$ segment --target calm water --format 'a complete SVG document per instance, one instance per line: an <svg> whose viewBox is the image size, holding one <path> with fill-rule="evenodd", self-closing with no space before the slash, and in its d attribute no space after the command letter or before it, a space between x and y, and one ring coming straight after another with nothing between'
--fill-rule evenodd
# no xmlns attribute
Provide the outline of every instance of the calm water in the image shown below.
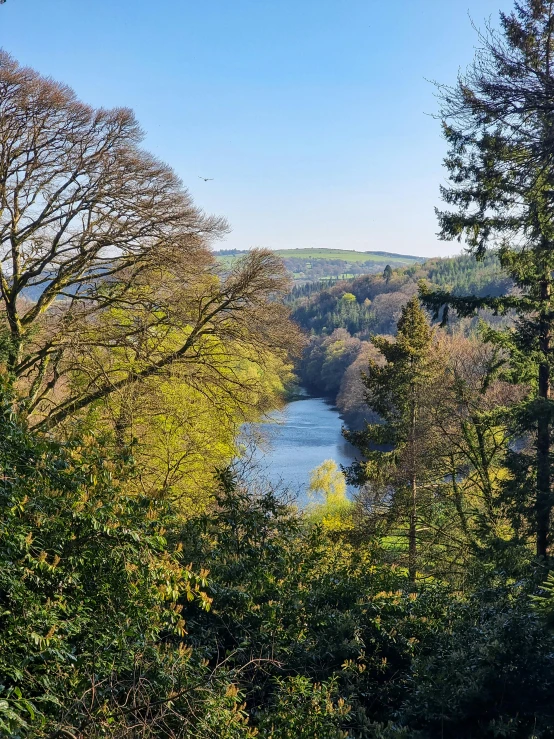
<svg viewBox="0 0 554 739"><path fill-rule="evenodd" d="M259 472L271 482L297 495L300 503L307 502L307 491L311 471L327 459L333 459L339 464L348 465L356 456L356 450L344 440L341 434L342 422L336 409L320 398L305 398L288 403L282 412L274 414L275 423L256 424L254 430L260 433L261 438L258 443L254 456Z"/></svg>

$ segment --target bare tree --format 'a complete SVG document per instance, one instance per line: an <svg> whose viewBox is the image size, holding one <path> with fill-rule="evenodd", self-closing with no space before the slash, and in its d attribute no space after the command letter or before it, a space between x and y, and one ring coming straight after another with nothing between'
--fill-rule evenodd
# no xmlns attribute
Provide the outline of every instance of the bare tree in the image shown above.
<svg viewBox="0 0 554 739"><path fill-rule="evenodd" d="M208 366L213 345L207 338L218 335L225 344L257 341L261 345L286 346L285 311L277 302L268 313L266 303L287 286L283 266L269 253L254 253L222 281L208 245L228 228L224 219L209 217L193 206L191 199L172 170L139 147L142 135L132 112L126 109L96 110L78 101L71 89L20 66L5 53L0 53L0 293L5 321L1 344L10 382L19 395L20 410L35 415L37 424L46 429L127 385L160 372L181 360ZM67 378L82 364L88 377L76 384ZM123 370L121 351L132 365ZM119 361L113 359L114 347L119 347Z"/></svg>

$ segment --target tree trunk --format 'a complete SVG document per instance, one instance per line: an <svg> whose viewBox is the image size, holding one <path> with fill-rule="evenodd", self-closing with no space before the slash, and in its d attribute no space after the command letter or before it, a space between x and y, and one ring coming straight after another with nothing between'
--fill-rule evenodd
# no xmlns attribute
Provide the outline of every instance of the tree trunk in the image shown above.
<svg viewBox="0 0 554 739"><path fill-rule="evenodd" d="M9 374L13 377L17 366L20 360L23 343L23 331L16 304L16 299L12 294L5 304L7 321L10 333L10 342L7 359L7 367Z"/></svg>
<svg viewBox="0 0 554 739"><path fill-rule="evenodd" d="M416 425L417 421L416 406L416 392L415 387L411 387L412 398L412 402L410 424L410 492L411 496L410 503L409 528L408 539L409 543L408 562L408 567L409 579L415 583L417 572L417 536L416 525L417 503L416 447Z"/></svg>
<svg viewBox="0 0 554 739"><path fill-rule="evenodd" d="M538 557L548 557L549 539L550 517L552 505L551 499L550 448L550 423L546 408L539 414L537 432L537 483L536 506L536 553ZM541 298L546 305L540 320L540 331L539 338L542 360L539 366L539 380L538 395L541 400L546 401L550 400L550 375L549 358L551 338L550 321L548 314L551 292L549 279L544 279L541 283Z"/></svg>
<svg viewBox="0 0 554 739"><path fill-rule="evenodd" d="M416 579L417 569L417 542L416 521L417 483L415 475L413 473L411 481L411 502L410 509L409 532L409 563L408 567L409 575L409 579L414 583Z"/></svg>

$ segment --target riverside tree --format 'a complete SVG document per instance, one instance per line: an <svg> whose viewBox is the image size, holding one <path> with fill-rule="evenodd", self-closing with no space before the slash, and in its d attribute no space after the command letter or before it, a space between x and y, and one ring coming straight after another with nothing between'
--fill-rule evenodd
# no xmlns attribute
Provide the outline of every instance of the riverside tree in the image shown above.
<svg viewBox="0 0 554 739"><path fill-rule="evenodd" d="M444 134L451 148L445 162L451 183L441 191L449 209L438 213L442 239L465 239L470 251L480 259L488 249L497 249L501 263L518 288L518 293L498 298L456 297L445 292L423 290L422 299L438 313L444 305L443 321L450 305L462 315L471 315L479 308L488 307L499 313L515 311L517 318L515 331L503 337L526 380L526 371L532 373L535 393L520 416L522 433L530 433L534 437L535 463L525 463L521 454L516 466L519 477L525 471L518 490L533 490L530 519L538 556L547 557L551 544L550 522L552 507L552 433L554 405L551 400L554 308L552 289L554 266L554 73L552 65L554 50L554 4L549 0L527 0L517 3L511 14L500 13L500 31L488 28L479 36L481 44L472 65L453 87L439 86Z"/></svg>
<svg viewBox="0 0 554 739"><path fill-rule="evenodd" d="M418 298L414 297L405 306L397 326L398 332L396 340L375 336L372 341L384 358L384 365L370 359L368 370L364 377L367 406L379 416L380 422L367 424L364 430L357 432L345 432L345 436L362 451L366 461L355 463L348 471L349 479L359 485L368 482L381 488L392 503L396 518L408 516L408 567L410 579L416 580L417 567L418 486L433 473L432 436L424 406L429 405L429 392L436 374L436 363L431 354L433 335L427 316L420 306Z"/></svg>
<svg viewBox="0 0 554 739"><path fill-rule="evenodd" d="M255 350L261 366L271 351L280 353L297 343L295 332L287 320L288 311L276 298L289 288L283 264L269 252L250 253L224 276L208 247L211 240L227 231L225 220L207 216L197 208L173 171L139 147L142 135L132 112L126 109L96 110L78 101L70 88L40 76L3 53L0 57L0 299L3 317L1 348L9 384L14 388L18 412L29 417L30 424L48 430L139 382L185 367L188 380L198 386L207 375L233 393L233 363Z"/></svg>

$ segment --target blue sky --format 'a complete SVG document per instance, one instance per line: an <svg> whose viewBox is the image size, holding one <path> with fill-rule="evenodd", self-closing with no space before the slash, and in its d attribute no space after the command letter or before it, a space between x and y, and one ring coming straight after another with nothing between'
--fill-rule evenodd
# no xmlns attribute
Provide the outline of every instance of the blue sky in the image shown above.
<svg viewBox="0 0 554 739"><path fill-rule="evenodd" d="M439 242L434 212L444 174L441 164L445 151L438 122L430 116L436 109L433 87L427 80L454 81L458 69L471 61L476 40L469 16L478 24L513 6L509 0L247 0L9 0L0 9L0 45L21 62L72 86L83 100L98 107L127 106L134 109L144 130L146 148L173 166L202 209L227 217L233 230L219 248L275 248L320 247L383 250L422 255L446 255L458 252L461 245ZM209 182L200 181L199 176L215 178Z"/></svg>

